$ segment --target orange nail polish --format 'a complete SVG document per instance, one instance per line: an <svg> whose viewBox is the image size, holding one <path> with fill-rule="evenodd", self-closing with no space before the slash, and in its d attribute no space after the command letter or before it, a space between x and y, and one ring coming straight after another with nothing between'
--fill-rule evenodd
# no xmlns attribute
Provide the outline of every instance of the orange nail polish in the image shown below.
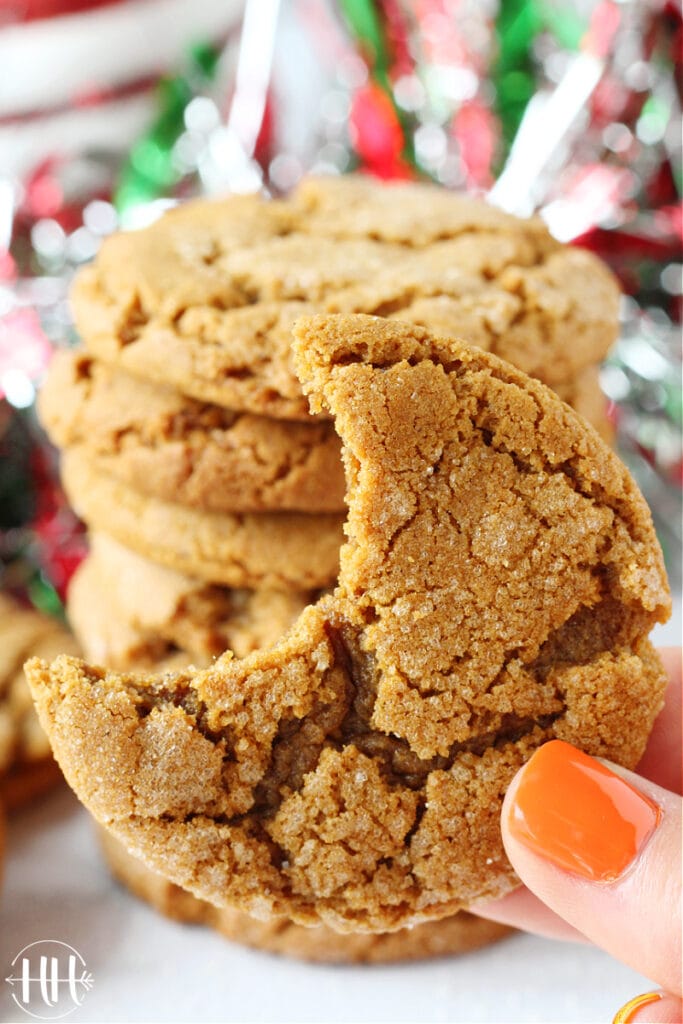
<svg viewBox="0 0 683 1024"><path fill-rule="evenodd" d="M642 1007L661 1001L663 994L656 992L651 992L633 998L619 1010L613 1019L612 1024L632 1024L635 1012Z"/></svg>
<svg viewBox="0 0 683 1024"><path fill-rule="evenodd" d="M509 817L509 826L513 836L534 852L562 868L592 881L611 882L619 878L628 867L659 823L661 812L656 804L601 763L565 742L556 740L540 746L524 768Z"/></svg>

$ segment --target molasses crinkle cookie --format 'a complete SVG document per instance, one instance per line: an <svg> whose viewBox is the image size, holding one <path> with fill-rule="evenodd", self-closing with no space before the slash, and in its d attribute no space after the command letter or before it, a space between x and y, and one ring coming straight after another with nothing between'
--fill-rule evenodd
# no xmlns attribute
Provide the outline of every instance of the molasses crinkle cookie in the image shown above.
<svg viewBox="0 0 683 1024"><path fill-rule="evenodd" d="M277 420L193 400L163 385L155 385L93 359L82 352L64 351L56 353L39 397L41 420L54 443L62 448L78 448L92 461L99 471L149 496L211 512L307 511L311 513L344 511L344 482L338 438L331 422L300 422Z"/></svg>
<svg viewBox="0 0 683 1024"><path fill-rule="evenodd" d="M277 646L236 660L230 653L205 670L121 676L68 657L28 663L27 671L41 718L66 777L93 815L153 870L218 907L236 907L258 917L285 916L302 925L326 924L340 931L388 931L450 914L478 900L501 896L517 883L500 841L500 803L513 774L540 744L557 737L629 767L637 763L661 703L666 678L647 633L669 615L670 603L663 563L647 507L626 469L589 426L547 388L488 353L406 323L364 316L315 316L296 325L296 369L315 409L326 407L342 440L349 508L337 590L305 609Z"/></svg>
<svg viewBox="0 0 683 1024"><path fill-rule="evenodd" d="M254 919L242 911L228 907L220 908L197 898L152 870L125 849L122 843L107 830L100 828L98 834L103 855L113 875L135 895L168 917L186 923L210 927L229 940L270 953L318 963L393 963L466 953L499 940L512 933L510 928L463 911L437 921L428 921L414 927L381 934L357 933L341 934L326 926L304 927L282 917L264 921Z"/></svg>
<svg viewBox="0 0 683 1024"><path fill-rule="evenodd" d="M86 658L123 671L145 668L178 667L184 657L184 664L207 665L229 647L238 658L277 642L313 597L312 592L268 590L239 590L210 584L158 565L126 548L105 534L94 533L90 539L90 552L70 582L67 601L67 614Z"/></svg>
<svg viewBox="0 0 683 1024"><path fill-rule="evenodd" d="M62 454L61 474L64 488L74 509L90 528L107 534L139 554L173 570L211 582L239 588L294 590L326 588L332 584L337 574L339 546L343 538L343 516L331 513L308 514L299 512L239 513L208 512L144 495L103 471L79 449L70 449Z"/></svg>
<svg viewBox="0 0 683 1024"><path fill-rule="evenodd" d="M105 240L93 264L78 273L72 296L73 313L86 349L93 356L150 382L167 385L202 402L285 420L309 420L309 410L295 371L291 342L291 325L302 315L327 312L375 314L423 324L430 330L460 337L509 361L552 386L571 383L587 366L597 366L617 336L618 285L610 272L592 253L557 243L539 218L518 219L480 200L424 184L381 184L357 174L341 178L307 180L287 199L266 201L254 196L186 203L142 231L117 233Z"/></svg>

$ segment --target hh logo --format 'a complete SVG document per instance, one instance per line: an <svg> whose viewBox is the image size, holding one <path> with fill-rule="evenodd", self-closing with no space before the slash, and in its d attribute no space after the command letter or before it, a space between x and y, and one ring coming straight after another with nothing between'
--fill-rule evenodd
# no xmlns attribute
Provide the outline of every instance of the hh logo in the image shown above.
<svg viewBox="0 0 683 1024"><path fill-rule="evenodd" d="M86 969L86 962L76 949L58 940L40 940L24 947L15 957L11 964L12 972L5 980L13 988L12 997L18 1007L31 1016L41 1020L55 1020L66 1016L83 1003L86 994L93 986L92 976Z"/></svg>

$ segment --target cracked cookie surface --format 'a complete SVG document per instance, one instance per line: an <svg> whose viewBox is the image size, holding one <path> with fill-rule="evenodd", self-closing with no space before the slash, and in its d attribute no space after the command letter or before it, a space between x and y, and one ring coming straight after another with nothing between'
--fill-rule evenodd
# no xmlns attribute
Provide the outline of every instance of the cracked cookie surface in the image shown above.
<svg viewBox="0 0 683 1024"><path fill-rule="evenodd" d="M646 505L624 466L589 427L546 388L487 353L407 324L362 316L304 319L296 328L297 369L315 407L326 403L342 439L349 507L338 588L305 610L277 647L236 660L227 655L206 670L134 677L106 672L74 659L30 663L27 670L43 722L70 783L91 812L154 870L216 906L236 906L258 917L283 915L303 924L325 923L341 931L386 931L453 913L472 902L502 895L516 884L499 835L500 804L511 777L539 744L558 737L629 767L637 763L662 700L665 674L646 636L654 623L668 618L670 603L661 554Z"/></svg>
<svg viewBox="0 0 683 1024"><path fill-rule="evenodd" d="M184 922L210 927L232 941L264 951L307 961L322 963L394 963L467 953L497 941L511 934L510 928L463 911L449 917L384 934L356 933L339 934L325 925L302 927L285 918L259 921L236 909L227 907L220 908L198 899L150 869L138 858L133 856L109 831L99 827L98 837L104 857L114 876L134 894L170 918Z"/></svg>
<svg viewBox="0 0 683 1024"><path fill-rule="evenodd" d="M344 510L344 483L339 440L331 422L296 423L233 412L222 407L192 400L168 388L148 383L77 352L65 351L55 354L39 397L40 418L54 443L61 447L78 446L99 470L142 492L166 501L176 502L208 511L249 512L273 510L323 512Z"/></svg>
<svg viewBox="0 0 683 1024"><path fill-rule="evenodd" d="M539 219L521 220L479 201L427 185L379 185L360 176L304 182L289 200L264 202L255 197L239 197L221 202L193 202L171 212L147 229L106 239L94 264L79 273L71 299L77 326L90 352L137 375L172 386L200 400L278 418L308 419L309 411L294 369L290 328L301 314L321 312L370 313L420 322L439 333L456 334L495 353L551 385L567 381L586 366L598 364L616 337L618 288L609 271L590 253L557 244Z"/></svg>

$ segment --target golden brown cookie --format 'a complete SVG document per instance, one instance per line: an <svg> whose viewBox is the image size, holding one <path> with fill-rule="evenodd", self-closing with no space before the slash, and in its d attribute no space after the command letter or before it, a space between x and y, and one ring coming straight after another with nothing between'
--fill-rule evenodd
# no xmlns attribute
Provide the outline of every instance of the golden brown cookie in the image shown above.
<svg viewBox="0 0 683 1024"><path fill-rule="evenodd" d="M114 326L117 334L126 322L131 327L149 309L157 310L164 319L174 320L185 309L193 307L222 308L244 305L249 299L238 287L229 281L219 261L221 254L289 233L292 227L291 212L286 204L277 202L261 203L253 196L232 196L229 202L210 200L178 207L167 212L162 219L143 230L132 233L117 233L108 237L98 252L97 265L116 319ZM105 315L105 308L94 305L90 311L94 318L93 327L97 330L101 325L95 316L99 312ZM107 330L112 325L107 317Z"/></svg>
<svg viewBox="0 0 683 1024"><path fill-rule="evenodd" d="M219 406L197 402L161 385L156 386L92 359L82 352L66 351L56 353L39 397L40 418L54 443L61 447L77 446L102 472L143 493L209 511L230 512L274 510L320 512L344 510L344 481L338 437L331 422L297 423L232 412Z"/></svg>
<svg viewBox="0 0 683 1024"><path fill-rule="evenodd" d="M207 670L134 678L93 668L76 659L29 663L27 670L43 722L68 780L91 812L154 870L216 906L235 906L260 918L285 915L300 924L326 924L340 931L387 931L447 916L476 901L500 897L517 883L502 846L498 820L503 795L516 770L540 744L557 737L629 767L637 763L662 700L666 675L647 637L652 626L670 615L670 601L661 553L646 504L625 467L590 427L548 389L487 353L403 323L360 316L307 318L297 326L295 347L301 379L314 404L326 402L342 439L350 505L337 591L306 609L279 645L243 659L221 658Z"/></svg>
<svg viewBox="0 0 683 1024"><path fill-rule="evenodd" d="M76 449L62 453L62 481L72 506L91 529L107 533L124 545L158 563L176 571L228 586L253 589L308 590L327 587L333 583L338 570L338 554L342 536L343 517L336 514L271 513L211 513L164 501L140 493L99 471Z"/></svg>
<svg viewBox="0 0 683 1024"><path fill-rule="evenodd" d="M0 593L0 801L11 811L51 788L62 776L52 756L49 742L38 721L22 666L26 657L35 656L50 659L61 653L77 654L77 647L72 638L56 620L21 606L6 595Z"/></svg>
<svg viewBox="0 0 683 1024"><path fill-rule="evenodd" d="M599 363L616 336L618 287L609 272L592 254L558 245L539 220L520 220L477 200L428 185L385 185L353 175L343 180L306 182L289 201L265 202L255 197L191 203L142 231L117 235L106 240L94 264L81 272L73 290L73 307L77 325L90 352L139 376L167 384L202 401L274 417L305 420L309 414L294 370L290 331L297 316L318 311L363 312L419 321L440 333L455 333L500 355L549 384L567 381L586 366ZM262 227L250 235L244 224L257 224L262 216Z"/></svg>
<svg viewBox="0 0 683 1024"><path fill-rule="evenodd" d="M378 182L376 178L355 174L343 176L313 177L303 180L291 198L297 224L304 223L307 233L334 238L369 238L409 247L422 248L443 240L474 234L495 236L500 240L516 235L531 261L536 253L557 247L540 218L520 219L480 200L441 188L418 183L396 182Z"/></svg>
<svg viewBox="0 0 683 1024"><path fill-rule="evenodd" d="M86 658L111 668L130 670L144 667L158 669L158 662L173 658L173 667L190 664L207 665L228 648L241 658L257 649L274 644L292 624L311 598L311 592L229 590L173 571L149 561L104 534L90 534L91 551L73 577L68 591L67 614Z"/></svg>
<svg viewBox="0 0 683 1024"><path fill-rule="evenodd" d="M315 309L312 305L300 302L258 304L225 309L213 306L190 306L169 323L151 313L138 323L130 317L143 315L128 312L125 318L111 307L111 298L103 294L98 265L80 271L72 292L72 306L79 330L88 350L103 361L110 362L135 375L170 386L203 402L208 402L269 417L309 421L308 406L293 371L291 351L291 328L298 317ZM119 334L113 326L120 321Z"/></svg>
<svg viewBox="0 0 683 1024"><path fill-rule="evenodd" d="M358 312L381 315L417 323L442 336L458 336L502 358L553 387L571 381L580 371L599 362L615 339L617 323L617 294L611 274L584 250L564 247L550 253L538 266L524 267L514 264L502 266L492 282L478 287L466 286L452 268L464 268L481 241L461 238L439 243L413 256L400 273L387 272L329 298L327 306L330 311L346 313ZM500 256L504 242L493 238L491 249Z"/></svg>
<svg viewBox="0 0 683 1024"><path fill-rule="evenodd" d="M178 921L211 927L232 941L264 951L317 963L393 963L467 953L499 940L512 933L510 928L463 911L443 919L384 934L360 933L343 935L323 925L307 929L284 918L261 922L234 908L217 908L168 881L126 850L125 846L104 828L98 827L97 834L104 857L114 876L134 894L166 916Z"/></svg>
<svg viewBox="0 0 683 1024"><path fill-rule="evenodd" d="M113 607L90 559L86 558L73 575L69 585L66 610L69 621L87 660L121 671L136 671L144 668L161 672L185 668L193 664L203 667L209 664L211 659L204 655L193 655L175 648L159 634L147 632L127 621Z"/></svg>

